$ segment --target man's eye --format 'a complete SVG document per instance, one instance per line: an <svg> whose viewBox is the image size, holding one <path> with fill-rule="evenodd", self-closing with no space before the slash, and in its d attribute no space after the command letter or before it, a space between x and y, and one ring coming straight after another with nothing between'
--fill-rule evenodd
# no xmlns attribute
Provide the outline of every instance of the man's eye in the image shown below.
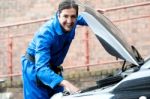
<svg viewBox="0 0 150 99"><path fill-rule="evenodd" d="M72 18L76 18L76 16L74 15L72 16L70 17Z"/></svg>
<svg viewBox="0 0 150 99"><path fill-rule="evenodd" d="M68 16L66 15L64 15L64 18L68 18Z"/></svg>

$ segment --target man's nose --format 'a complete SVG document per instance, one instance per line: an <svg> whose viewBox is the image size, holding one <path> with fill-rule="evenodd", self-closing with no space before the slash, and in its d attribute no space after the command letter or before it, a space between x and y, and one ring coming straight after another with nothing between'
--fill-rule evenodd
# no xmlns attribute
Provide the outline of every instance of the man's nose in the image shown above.
<svg viewBox="0 0 150 99"><path fill-rule="evenodd" d="M73 19L69 17L67 20L67 23L72 23L73 21Z"/></svg>

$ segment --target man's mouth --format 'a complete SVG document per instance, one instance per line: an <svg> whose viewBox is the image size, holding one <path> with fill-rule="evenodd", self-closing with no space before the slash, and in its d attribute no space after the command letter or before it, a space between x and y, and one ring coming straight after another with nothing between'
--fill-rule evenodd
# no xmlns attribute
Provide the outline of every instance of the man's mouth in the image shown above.
<svg viewBox="0 0 150 99"><path fill-rule="evenodd" d="M66 25L67 28L72 28L73 25L69 24L71 25Z"/></svg>

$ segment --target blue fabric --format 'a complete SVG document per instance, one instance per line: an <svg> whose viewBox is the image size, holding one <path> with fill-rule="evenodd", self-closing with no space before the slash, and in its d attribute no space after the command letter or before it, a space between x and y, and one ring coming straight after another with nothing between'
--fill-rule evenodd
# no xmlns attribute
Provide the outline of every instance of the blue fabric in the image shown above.
<svg viewBox="0 0 150 99"><path fill-rule="evenodd" d="M23 56L21 60L22 62L23 84L24 88L24 99L49 99L54 92L64 91L63 90L63 89L64 88L56 86L63 80L63 77L62 76L55 73L51 68L52 66L54 70L57 66L58 66L62 64L65 57L68 51L70 45L75 35L75 29L77 25L87 25L86 23L81 16L78 16L77 20L74 26L70 32L68 33L64 33L62 29L58 20L57 13L56 15L43 25L35 34L27 49L27 53L28 53L35 57L35 62L32 62L28 60L24 57ZM42 86L37 85L37 79L38 79L45 85L50 87L46 88Z"/></svg>

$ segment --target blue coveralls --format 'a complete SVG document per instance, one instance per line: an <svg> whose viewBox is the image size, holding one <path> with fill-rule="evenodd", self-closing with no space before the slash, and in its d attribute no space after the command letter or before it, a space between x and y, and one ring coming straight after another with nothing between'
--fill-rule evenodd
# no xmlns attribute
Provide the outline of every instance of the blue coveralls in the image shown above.
<svg viewBox="0 0 150 99"><path fill-rule="evenodd" d="M50 97L55 93L64 91L63 90L63 88L57 85L63 80L63 77L54 72L55 71L51 69L51 67L54 69L58 66L62 64L65 57L68 51L70 45L75 34L75 29L77 25L87 25L83 18L80 16L78 16L77 20L74 26L70 32L71 33L64 33L62 29L58 20L57 13L56 15L43 25L37 32L34 36L31 42L30 42L26 52L31 55L35 57L35 62L33 62L25 58L25 56L24 55L21 59L22 65L23 83L24 99L50 99ZM39 82L40 80L40 83L37 83L37 78Z"/></svg>

